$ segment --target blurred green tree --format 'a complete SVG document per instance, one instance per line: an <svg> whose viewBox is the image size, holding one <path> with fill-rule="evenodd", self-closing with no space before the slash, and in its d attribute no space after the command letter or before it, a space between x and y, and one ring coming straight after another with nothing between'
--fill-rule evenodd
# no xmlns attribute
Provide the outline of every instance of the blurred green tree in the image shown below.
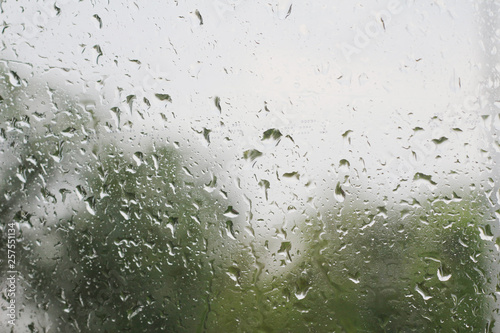
<svg viewBox="0 0 500 333"><path fill-rule="evenodd" d="M136 151L97 131L99 115L79 104L77 100L45 85L28 85L13 71L0 74L0 125L1 163L0 210L4 233L6 222L15 221L19 226L18 260L25 311L39 317L46 312L48 321L32 320L27 326L30 331L139 332L390 332L437 331L492 331L491 257L492 243L483 238L493 238L487 201L477 192L463 198L431 197L426 208L409 212L404 222L386 212L380 216L355 209L345 202L341 214L322 214L322 218L307 218L302 227L307 247L284 274L267 279L257 279L260 268L252 249L239 242L238 227L225 214L232 209L229 201L204 190L202 183L186 173L187 162L178 149L164 145L146 144ZM3 232L0 251L2 272L6 272L6 236ZM280 251L286 253L296 250L293 243L283 242Z"/></svg>
<svg viewBox="0 0 500 333"><path fill-rule="evenodd" d="M11 72L2 74L1 90L2 176L0 208L4 225L12 220L19 225L18 263L24 291L25 306L50 314L49 325L58 331L121 332L203 331L209 306L209 293L215 281L231 280L227 275L216 279L216 265L225 265L223 254L232 249L231 238L227 237L227 218L223 215L229 206L226 201L208 192L192 177L185 174L186 162L179 150L171 147L142 146L140 151L132 152L109 139L100 137L95 129L99 119L93 112L86 110L71 98L54 89L10 84L9 77L17 74ZM38 103L42 106L33 112L33 105ZM6 272L6 265L2 260L2 270Z"/></svg>

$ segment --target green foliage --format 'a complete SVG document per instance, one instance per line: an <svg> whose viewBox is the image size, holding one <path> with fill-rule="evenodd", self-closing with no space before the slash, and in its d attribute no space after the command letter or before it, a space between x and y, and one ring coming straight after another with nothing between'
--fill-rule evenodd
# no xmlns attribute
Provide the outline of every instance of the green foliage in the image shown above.
<svg viewBox="0 0 500 333"><path fill-rule="evenodd" d="M240 305L244 302L259 311L259 319L254 322L228 323L223 327L228 331L240 330L249 331L251 326L258 327L264 332L292 332L315 331L356 332L460 332L465 328L472 331L489 331L494 320L491 316L493 295L487 291L491 289L491 259L487 253L492 250L492 243L481 240L479 228L485 228L485 221L491 218L486 208L487 204L478 194L455 201L436 200L428 207L407 217L403 226L398 217L366 215L361 211L344 209L341 216L334 214L313 222L306 232L311 244L285 276L277 277L270 283L262 282L253 287L252 291L224 298L224 307L231 307L231 297L238 297ZM234 317L241 318L237 312Z"/></svg>
<svg viewBox="0 0 500 333"><path fill-rule="evenodd" d="M227 261L217 248L223 246L229 250L232 240L226 236L227 217L222 216L228 206L223 199L216 198L185 172L186 162L175 148L141 145L141 151L128 151L95 131L99 119L72 100L64 97L54 90L48 92L24 87L14 88L4 81L2 87L6 102L0 105L4 138L0 210L7 221L13 220L19 224L19 269L25 280L26 305L49 314L51 324L57 331L122 332L154 332L177 331L192 332L203 326L216 265L224 267ZM31 106L36 103L58 106L54 113L43 108L33 112Z"/></svg>
<svg viewBox="0 0 500 333"><path fill-rule="evenodd" d="M11 85L4 74L0 83L0 139L2 146L0 209L3 223L14 220L19 226L19 270L23 276L24 304L38 314L46 313L55 331L114 332L442 332L485 331L491 329L491 242L481 239L481 233L490 237L488 204L478 192L463 198L429 198L430 204L411 211L391 213L384 207L357 210L345 201L341 212L329 212L318 217L305 217L300 226L306 246L299 254L293 241L283 241L276 253L285 257L286 271L281 275L268 274L255 243L243 241L241 225L230 218L239 214L232 203L204 189L205 182L196 179L186 168L188 161L179 150L166 145L142 144L139 152L97 131L100 119L71 97L50 89ZM279 139L282 135L276 128L264 132L263 139ZM256 150L244 151L244 158L253 161L263 154ZM271 183L262 179L259 185L267 191ZM5 238L3 234L0 254L5 258ZM282 176L298 179L300 175L293 171ZM156 96L170 102L169 95ZM427 179L428 175L418 174L417 179ZM215 188L216 176L208 183Z"/></svg>

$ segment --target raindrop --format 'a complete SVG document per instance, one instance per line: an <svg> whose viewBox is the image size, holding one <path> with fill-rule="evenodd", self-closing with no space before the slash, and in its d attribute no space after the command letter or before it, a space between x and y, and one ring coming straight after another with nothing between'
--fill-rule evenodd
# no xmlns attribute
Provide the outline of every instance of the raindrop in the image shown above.
<svg viewBox="0 0 500 333"><path fill-rule="evenodd" d="M231 206L229 206L223 214L225 216L229 218L234 218L238 216L240 214Z"/></svg>
<svg viewBox="0 0 500 333"><path fill-rule="evenodd" d="M204 188L205 190L206 191L210 193L214 191L216 189L217 185L217 178L214 174L213 176L209 183L205 184Z"/></svg>
<svg viewBox="0 0 500 333"><path fill-rule="evenodd" d="M142 311L143 311L144 307L142 306L138 306L133 309L129 310L127 314L127 319L130 320L137 315Z"/></svg>
<svg viewBox="0 0 500 333"><path fill-rule="evenodd" d="M287 259L291 261L292 261L292 259L290 253L292 247L291 242L287 242L289 241L285 242L282 242L280 248L279 247L278 253L282 253L286 254Z"/></svg>
<svg viewBox="0 0 500 333"><path fill-rule="evenodd" d="M92 215L96 215L96 211L95 206L96 205L95 198L92 196L88 198L85 201L87 211Z"/></svg>
<svg viewBox="0 0 500 333"><path fill-rule="evenodd" d="M350 167L350 164L348 160L344 159L341 159L339 163L339 171L346 172L348 172Z"/></svg>
<svg viewBox="0 0 500 333"><path fill-rule="evenodd" d="M76 129L73 127L67 127L66 129L61 132L63 136L70 138L74 137Z"/></svg>
<svg viewBox="0 0 500 333"><path fill-rule="evenodd" d="M428 175L418 172L419 173L415 173L413 180L424 180L428 182L433 185L434 185L438 184L432 180L432 176Z"/></svg>
<svg viewBox="0 0 500 333"><path fill-rule="evenodd" d="M214 99L214 103L216 107L219 111L219 112L223 111L221 109L220 101L220 97L216 96Z"/></svg>
<svg viewBox="0 0 500 333"><path fill-rule="evenodd" d="M199 24L202 25L203 25L203 19L201 15L201 14L198 9L195 12L195 14L197 17L199 21Z"/></svg>
<svg viewBox="0 0 500 333"><path fill-rule="evenodd" d="M97 21L100 29L101 27L102 29L102 20L99 15L95 14L93 16Z"/></svg>
<svg viewBox="0 0 500 333"><path fill-rule="evenodd" d="M443 136L443 137L438 138L440 139L433 139L432 142L436 144L436 145L441 144L446 141L448 140L448 138Z"/></svg>
<svg viewBox="0 0 500 333"><path fill-rule="evenodd" d="M112 107L110 110L112 116L114 120L117 127L120 127L120 120L121 110L117 107Z"/></svg>
<svg viewBox="0 0 500 333"><path fill-rule="evenodd" d="M128 95L126 98L126 102L129 106L130 113L132 114L133 107L133 103L136 98L136 96L134 95Z"/></svg>
<svg viewBox="0 0 500 333"><path fill-rule="evenodd" d="M267 130L263 133L263 137L262 140L266 140L270 139L277 140L281 138L282 137L282 133L277 129L273 128Z"/></svg>
<svg viewBox="0 0 500 333"><path fill-rule="evenodd" d="M86 190L81 185L77 185L76 188L76 193L79 200L83 200L82 199L87 196Z"/></svg>
<svg viewBox="0 0 500 333"><path fill-rule="evenodd" d="M161 101L165 101L172 102L172 100L171 96L167 94L158 93L154 95L156 96L154 97L156 97Z"/></svg>
<svg viewBox="0 0 500 333"><path fill-rule="evenodd" d="M419 285L417 285L416 284L415 289L422 297L425 301L426 301L432 298L432 296L429 296L427 292L425 292L423 287Z"/></svg>
<svg viewBox="0 0 500 333"><path fill-rule="evenodd" d="M236 237L233 228L233 222L229 220L227 221L226 222L226 228L227 234L231 239L236 240Z"/></svg>
<svg viewBox="0 0 500 333"><path fill-rule="evenodd" d="M22 183L26 183L26 178L24 174L22 173L18 173L20 172L16 173L16 176Z"/></svg>
<svg viewBox="0 0 500 333"><path fill-rule="evenodd" d="M268 199L268 191L270 187L270 182L267 180L263 179L259 181L259 186L263 188L264 188L265 193L265 197L267 201Z"/></svg>
<svg viewBox="0 0 500 333"><path fill-rule="evenodd" d="M71 193L71 191L67 189L63 188L62 187L59 191L59 194L60 192L62 202L65 202L66 198L66 195L70 193Z"/></svg>
<svg viewBox="0 0 500 333"><path fill-rule="evenodd" d="M284 172L283 177L288 178L296 178L297 180L300 179L300 174L296 171L291 172L285 173Z"/></svg>
<svg viewBox="0 0 500 333"><path fill-rule="evenodd" d="M277 13L276 13L279 19L283 20L287 18L291 15L293 5L291 0L279 0L277 6Z"/></svg>
<svg viewBox="0 0 500 333"><path fill-rule="evenodd" d="M340 182L338 182L335 189L334 193L335 199L339 202L344 202L346 195L345 191L342 188Z"/></svg>
<svg viewBox="0 0 500 333"><path fill-rule="evenodd" d="M445 273L445 271L443 267L442 266L438 268L437 273L437 274L439 281L444 282L449 281L452 276L452 274Z"/></svg>
<svg viewBox="0 0 500 333"><path fill-rule="evenodd" d="M119 211L122 216L123 216L125 220L130 220L130 215L125 212L126 211L121 210Z"/></svg>
<svg viewBox="0 0 500 333"><path fill-rule="evenodd" d="M203 128L203 135L208 144L210 144L210 136L211 130L206 128Z"/></svg>
<svg viewBox="0 0 500 333"><path fill-rule="evenodd" d="M300 277L296 283L296 290L295 295L298 300L301 300L305 298L311 288L311 286L309 282L306 278L302 277Z"/></svg>
<svg viewBox="0 0 500 333"><path fill-rule="evenodd" d="M239 280L241 275L241 271L238 267L232 266L228 268L227 275L234 281L238 284L240 284Z"/></svg>
<svg viewBox="0 0 500 333"><path fill-rule="evenodd" d="M263 155L262 152L259 151L255 149L250 149L252 150L248 150L243 153L243 158L247 160L253 161L259 157Z"/></svg>
<svg viewBox="0 0 500 333"><path fill-rule="evenodd" d="M183 170L187 176L194 177L190 170L186 167L182 167Z"/></svg>
<svg viewBox="0 0 500 333"><path fill-rule="evenodd" d="M96 50L97 54L96 62L97 64L99 59L103 54L102 50L100 46L100 45L95 45L92 47Z"/></svg>
<svg viewBox="0 0 500 333"><path fill-rule="evenodd" d="M487 225L478 227L480 236L481 239L487 241L492 241L494 238L494 236L492 232L491 227L488 223Z"/></svg>
<svg viewBox="0 0 500 333"><path fill-rule="evenodd" d="M152 154L151 156L153 161L153 165L156 171L157 170L159 169L159 159L157 155L156 154Z"/></svg>
<svg viewBox="0 0 500 333"><path fill-rule="evenodd" d="M137 166L141 166L144 162L144 156L142 152L136 152L133 154L133 158L137 165Z"/></svg>
<svg viewBox="0 0 500 333"><path fill-rule="evenodd" d="M20 87L22 85L22 81L21 79L16 72L12 71L10 71L7 73L9 80L10 84L16 87Z"/></svg>

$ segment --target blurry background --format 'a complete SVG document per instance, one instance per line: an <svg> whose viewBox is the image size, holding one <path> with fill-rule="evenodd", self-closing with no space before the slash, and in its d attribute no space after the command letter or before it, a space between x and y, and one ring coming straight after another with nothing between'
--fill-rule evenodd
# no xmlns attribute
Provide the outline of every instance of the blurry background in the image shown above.
<svg viewBox="0 0 500 333"><path fill-rule="evenodd" d="M499 148L499 3L495 1L336 1L183 1L138 3L120 0L109 4L92 1L6 1L1 2L0 160L2 227L14 220L18 225L19 331L103 331L255 331L274 332L333 331L338 332L419 331L493 331L498 305ZM6 234L4 230L1 262L6 272Z"/></svg>

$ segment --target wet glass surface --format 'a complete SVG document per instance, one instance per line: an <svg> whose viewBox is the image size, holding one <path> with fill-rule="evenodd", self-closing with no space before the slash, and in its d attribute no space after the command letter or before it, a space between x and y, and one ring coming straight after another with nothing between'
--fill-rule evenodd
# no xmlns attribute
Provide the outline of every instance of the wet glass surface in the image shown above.
<svg viewBox="0 0 500 333"><path fill-rule="evenodd" d="M496 1L294 1L290 0L248 1L244 0L116 2L0 0L0 268L2 289L0 331L14 332L498 332L500 181L500 58L500 4Z"/></svg>

